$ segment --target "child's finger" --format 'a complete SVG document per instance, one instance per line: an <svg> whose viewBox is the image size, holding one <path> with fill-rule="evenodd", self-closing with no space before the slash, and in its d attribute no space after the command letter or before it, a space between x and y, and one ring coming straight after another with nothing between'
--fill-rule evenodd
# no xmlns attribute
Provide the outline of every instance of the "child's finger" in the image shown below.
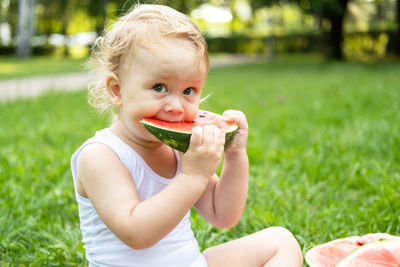
<svg viewBox="0 0 400 267"><path fill-rule="evenodd" d="M213 136L213 130L211 126L207 125L203 127L203 136L202 145L204 146L208 146L212 141L214 137Z"/></svg>
<svg viewBox="0 0 400 267"><path fill-rule="evenodd" d="M226 121L233 122L237 122L237 120L241 120L241 114L242 116L241 112L233 110L228 110L223 113L223 116Z"/></svg>
<svg viewBox="0 0 400 267"><path fill-rule="evenodd" d="M213 125L214 126L210 126L210 137L211 135L210 144L209 142L210 149L215 149L220 150L223 145L224 141L225 140L223 131L222 131L217 127Z"/></svg>
<svg viewBox="0 0 400 267"><path fill-rule="evenodd" d="M190 140L190 147L197 147L201 146L202 140L203 131L201 127L199 126L197 126L192 129L192 134Z"/></svg>
<svg viewBox="0 0 400 267"><path fill-rule="evenodd" d="M217 127L215 127L214 131L215 131L214 135L216 139L217 143L219 147L219 148L223 150L225 143L225 132L221 130Z"/></svg>
<svg viewBox="0 0 400 267"><path fill-rule="evenodd" d="M240 129L247 129L248 127L246 117L243 112L234 110L228 110L223 113L223 116L226 121L233 122L237 123Z"/></svg>

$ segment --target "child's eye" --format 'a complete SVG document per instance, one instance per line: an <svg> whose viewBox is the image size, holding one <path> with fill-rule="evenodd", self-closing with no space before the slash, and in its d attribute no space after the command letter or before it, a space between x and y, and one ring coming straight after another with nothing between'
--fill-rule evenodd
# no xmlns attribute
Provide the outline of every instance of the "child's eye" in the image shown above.
<svg viewBox="0 0 400 267"><path fill-rule="evenodd" d="M163 84L156 84L153 88L153 90L160 93L164 93L167 92L167 89L165 85Z"/></svg>
<svg viewBox="0 0 400 267"><path fill-rule="evenodd" d="M183 92L184 95L193 95L195 93L195 89L192 87L188 87L190 88L186 88Z"/></svg>

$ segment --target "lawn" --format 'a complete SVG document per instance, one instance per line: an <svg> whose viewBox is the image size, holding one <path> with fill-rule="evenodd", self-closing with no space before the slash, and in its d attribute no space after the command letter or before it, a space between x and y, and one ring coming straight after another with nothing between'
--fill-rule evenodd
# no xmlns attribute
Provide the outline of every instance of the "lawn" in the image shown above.
<svg viewBox="0 0 400 267"><path fill-rule="evenodd" d="M371 232L385 232L400 236L400 74L400 64L395 62L365 65L356 63L327 62L315 59L285 57L274 62L211 69L204 94L213 93L200 108L220 113L229 108L244 110L250 125L248 148L250 163L250 184L248 202L242 218L237 226L228 230L221 230L211 227L194 211L192 217L192 224L202 249L275 225L284 226L294 233L304 252L316 244L351 235L359 235ZM73 93L52 93L33 100L21 100L0 104L0 266L29 265L36 266L83 265L84 253L80 235L78 216L69 164L70 156L77 147L97 130L107 125L108 119L91 110L86 103L86 93L82 91Z"/></svg>
<svg viewBox="0 0 400 267"><path fill-rule="evenodd" d="M40 56L29 58L18 58L14 56L0 56L0 80L33 76L40 75L47 75L64 73L71 72L76 72L85 70L85 65L88 59L82 58L58 57L50 56Z"/></svg>

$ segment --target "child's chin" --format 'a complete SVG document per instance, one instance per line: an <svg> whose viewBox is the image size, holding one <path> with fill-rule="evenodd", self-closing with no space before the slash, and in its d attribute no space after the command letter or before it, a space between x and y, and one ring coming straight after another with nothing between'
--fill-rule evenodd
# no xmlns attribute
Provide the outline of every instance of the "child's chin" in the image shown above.
<svg viewBox="0 0 400 267"><path fill-rule="evenodd" d="M150 133L148 131L146 134L146 141L160 143L162 143L160 140Z"/></svg>

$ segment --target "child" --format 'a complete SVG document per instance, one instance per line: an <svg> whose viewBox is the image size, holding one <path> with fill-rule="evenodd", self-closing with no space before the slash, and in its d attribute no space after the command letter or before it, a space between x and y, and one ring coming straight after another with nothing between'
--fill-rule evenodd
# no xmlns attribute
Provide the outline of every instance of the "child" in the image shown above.
<svg viewBox="0 0 400 267"><path fill-rule="evenodd" d="M302 255L299 245L291 233L284 228L272 227L234 241L206 249L202 254L190 226L190 210L193 205L205 219L216 227L227 228L234 226L239 220L246 202L248 182L248 161L246 150L248 128L245 116L242 112L230 110L223 114L226 120L233 121L239 125L239 130L231 146L224 152L224 133L212 126L196 127L193 132L189 149L185 154L180 154L162 143L140 125L139 120L144 117L153 117L169 121L192 121L197 114L202 88L205 83L209 65L206 44L196 25L186 16L166 6L154 5L139 5L115 23L111 29L96 41L93 58L106 73L105 81L91 89L92 103L101 110L111 106L117 110L116 118L110 127L99 131L79 148L72 157L71 164L87 260L90 266L196 267L201 266L219 267L250 266L287 266L294 267L302 265ZM215 174L224 153L225 157L221 178Z"/></svg>

